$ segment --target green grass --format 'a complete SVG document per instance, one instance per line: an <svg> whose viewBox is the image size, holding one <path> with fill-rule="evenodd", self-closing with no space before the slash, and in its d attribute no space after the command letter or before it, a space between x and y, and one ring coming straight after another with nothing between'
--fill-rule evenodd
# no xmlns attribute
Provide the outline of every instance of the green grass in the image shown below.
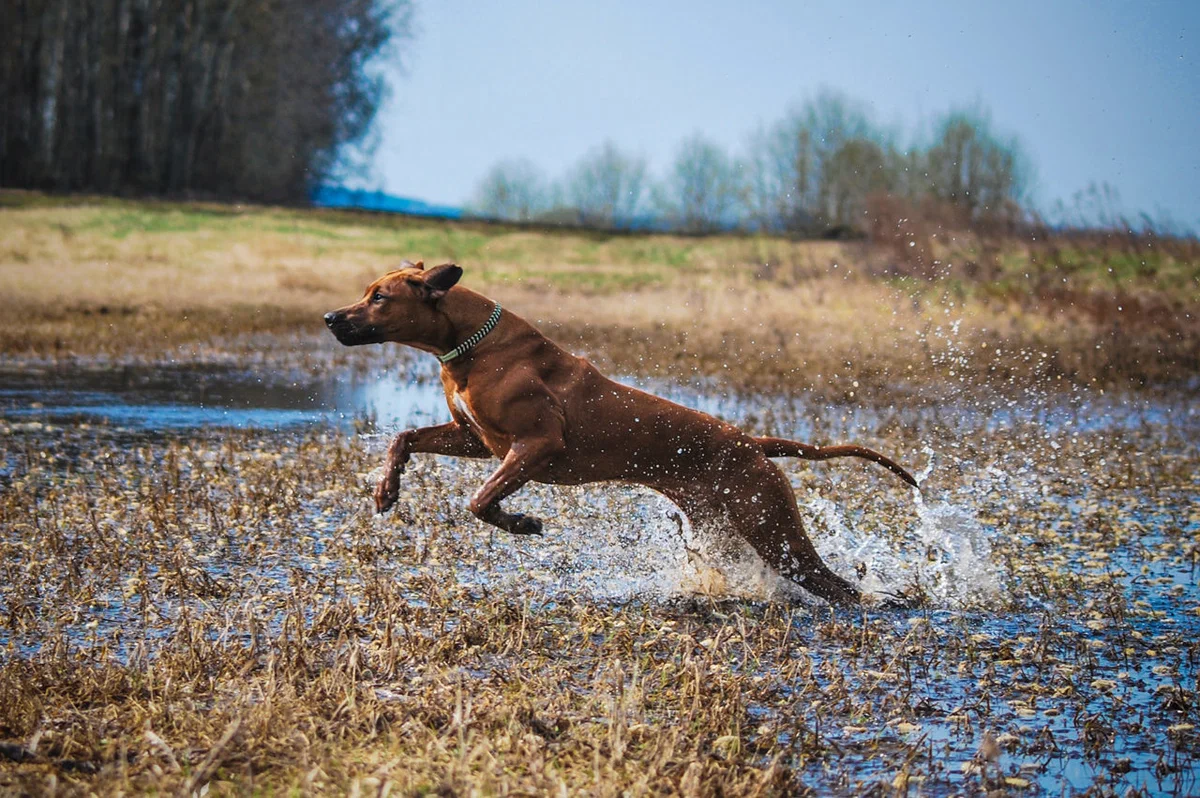
<svg viewBox="0 0 1200 798"><path fill-rule="evenodd" d="M59 197L12 191L0 192L0 208L23 217L19 224L118 242L131 238L192 234L225 244L267 235L310 247L341 247L386 258L420 255L482 263L537 266L544 281L547 270L559 267L655 267L659 275L651 280L580 281L572 276L562 280L562 286L607 284L614 290L660 281L667 274L691 275L766 263L793 277L824 273L836 262L844 269L867 268L870 263L886 264L888 252L870 245L791 240L766 236L723 235L701 238L655 234L633 235L574 230L534 230L511 225L433 220L349 211L122 200L99 197ZM969 262L986 264L976 281L986 282L1066 276L1078 289L1167 292L1200 302L1200 249L1096 236L1037 244L1017 239L999 245L993 240L985 247L970 234L942 235L941 258L960 267Z"/></svg>
<svg viewBox="0 0 1200 798"><path fill-rule="evenodd" d="M661 270L637 270L591 269L574 271L529 269L511 271L503 270L493 271L493 275L508 281L539 284L562 291L577 291L587 293L608 293L637 290L666 282L667 278Z"/></svg>

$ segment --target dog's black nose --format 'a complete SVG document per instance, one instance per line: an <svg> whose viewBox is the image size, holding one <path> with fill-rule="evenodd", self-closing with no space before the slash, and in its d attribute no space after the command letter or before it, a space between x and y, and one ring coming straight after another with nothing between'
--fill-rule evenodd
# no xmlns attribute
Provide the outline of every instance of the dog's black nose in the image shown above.
<svg viewBox="0 0 1200 798"><path fill-rule="evenodd" d="M327 326L332 327L338 317L337 312L333 311L324 314L324 320Z"/></svg>

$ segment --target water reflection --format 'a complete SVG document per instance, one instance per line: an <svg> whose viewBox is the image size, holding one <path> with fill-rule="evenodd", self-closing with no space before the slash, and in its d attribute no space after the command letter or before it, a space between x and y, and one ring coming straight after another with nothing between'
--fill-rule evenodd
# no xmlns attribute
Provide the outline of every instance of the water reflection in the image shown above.
<svg viewBox="0 0 1200 798"><path fill-rule="evenodd" d="M350 426L357 420L370 421L382 431L441 423L450 419L435 365L409 360L390 370L368 373L343 368L326 374L251 371L222 366L83 368L0 368L0 417L19 422L95 422L138 431L175 431L200 428L283 429L312 425ZM1032 396L1020 401L1006 400L913 404L904 408L859 405L813 406L802 392L791 395L744 392L712 380L694 378L686 382L668 378L622 377L620 381L738 424L806 440L832 435L850 440L860 430L877 428L885 417L913 425L983 426L991 432L1029 423L1051 432L1118 430L1154 425L1200 426L1196 407L1176 399L1115 399L1097 395ZM775 429L768 419L776 417L788 418L788 429Z"/></svg>
<svg viewBox="0 0 1200 798"><path fill-rule="evenodd" d="M348 373L326 378L275 374L259 375L243 370L219 367L154 368L140 367L111 369L10 369L0 373L0 416L16 421L86 421L145 431L203 428L282 429L306 425L349 425L355 418L371 418L384 427L437 423L448 418L440 385L428 379L401 378L397 375L368 378Z"/></svg>

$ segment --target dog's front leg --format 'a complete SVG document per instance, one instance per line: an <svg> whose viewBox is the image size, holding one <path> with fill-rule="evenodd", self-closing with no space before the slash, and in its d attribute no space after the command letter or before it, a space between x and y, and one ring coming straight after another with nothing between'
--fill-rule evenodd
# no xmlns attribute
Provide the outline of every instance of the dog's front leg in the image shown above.
<svg viewBox="0 0 1200 798"><path fill-rule="evenodd" d="M389 447L383 475L376 486L374 497L378 513L384 513L396 503L399 490L399 478L412 453L428 453L462 457L479 458L491 456L491 451L469 430L454 422L440 425L407 430L396 435Z"/></svg>
<svg viewBox="0 0 1200 798"><path fill-rule="evenodd" d="M519 442L514 443L500 466L476 493L469 505L470 511L481 520L512 534L525 535L540 535L543 526L541 520L518 513L508 513L501 509L500 502L523 486L542 470L549 460L564 449L564 443L559 439L541 439L533 443Z"/></svg>

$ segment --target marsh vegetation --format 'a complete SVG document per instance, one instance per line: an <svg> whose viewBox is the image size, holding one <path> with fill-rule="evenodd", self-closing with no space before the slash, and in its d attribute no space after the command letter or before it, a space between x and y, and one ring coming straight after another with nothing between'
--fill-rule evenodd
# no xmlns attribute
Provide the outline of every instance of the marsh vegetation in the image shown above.
<svg viewBox="0 0 1200 798"><path fill-rule="evenodd" d="M18 793L364 791L410 794L773 794L1196 793L1198 776L1200 419L1195 410L1197 262L1179 242L1151 249L1143 268L1122 242L1082 239L1041 247L963 235L937 253L947 267L934 276L907 270L891 244L556 233L285 210L6 197L0 216L0 381L0 789ZM686 526L663 498L622 486L527 490L511 501L548 519L545 539L512 539L478 524L464 508L487 465L425 456L406 476L394 515L374 517L369 491L390 432L439 414L433 364L395 349L343 350L320 330L320 312L348 301L389 262L415 255L461 263L469 280L617 375L755 430L818 442L853 441L892 453L924 475L922 499L867 462L782 463L818 550L834 569L874 593L907 595L911 610L832 611L778 581L740 547ZM914 232L915 248L944 245Z"/></svg>

